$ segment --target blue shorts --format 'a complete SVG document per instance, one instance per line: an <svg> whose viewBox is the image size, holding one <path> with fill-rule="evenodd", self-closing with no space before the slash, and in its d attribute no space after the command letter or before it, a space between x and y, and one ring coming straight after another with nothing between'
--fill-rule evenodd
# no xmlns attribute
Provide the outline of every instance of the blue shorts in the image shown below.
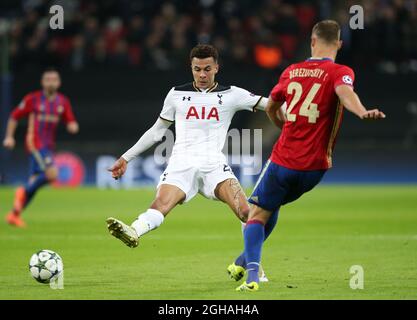
<svg viewBox="0 0 417 320"><path fill-rule="evenodd" d="M289 169L274 163L268 160L256 184L253 192L247 201L264 209L272 212L279 208L280 206L298 199L302 195L310 190L319 183L326 171L327 170L302 171Z"/></svg>
<svg viewBox="0 0 417 320"><path fill-rule="evenodd" d="M34 175L42 173L49 167L53 165L53 154L51 150L47 148L41 148L43 149L36 150L31 153L29 161L30 161L30 175Z"/></svg>

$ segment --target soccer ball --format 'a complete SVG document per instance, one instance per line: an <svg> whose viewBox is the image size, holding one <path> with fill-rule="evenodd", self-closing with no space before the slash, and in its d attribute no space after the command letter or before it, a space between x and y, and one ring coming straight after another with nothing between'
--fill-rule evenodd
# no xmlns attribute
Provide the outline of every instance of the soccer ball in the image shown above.
<svg viewBox="0 0 417 320"><path fill-rule="evenodd" d="M42 250L32 255L29 264L29 269L31 274L34 279L41 283L49 283L54 280L58 278L63 271L63 262L61 257L57 253L50 250Z"/></svg>

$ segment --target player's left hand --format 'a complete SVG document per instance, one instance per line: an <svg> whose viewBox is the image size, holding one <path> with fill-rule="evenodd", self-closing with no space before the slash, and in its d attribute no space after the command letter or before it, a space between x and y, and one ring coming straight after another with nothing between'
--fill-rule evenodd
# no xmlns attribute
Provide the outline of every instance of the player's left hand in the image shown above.
<svg viewBox="0 0 417 320"><path fill-rule="evenodd" d="M373 120L382 119L386 118L386 115L381 111L377 109L371 109L373 110L368 110L364 113L361 115L361 119L366 120Z"/></svg>
<svg viewBox="0 0 417 320"><path fill-rule="evenodd" d="M79 126L77 122L72 122L68 123L67 127L67 131L72 134L74 134L78 133L79 129Z"/></svg>

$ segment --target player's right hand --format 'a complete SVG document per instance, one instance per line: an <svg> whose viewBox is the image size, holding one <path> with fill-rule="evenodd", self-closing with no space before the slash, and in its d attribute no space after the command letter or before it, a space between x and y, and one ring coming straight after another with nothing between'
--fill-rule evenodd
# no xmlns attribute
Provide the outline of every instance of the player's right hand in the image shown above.
<svg viewBox="0 0 417 320"><path fill-rule="evenodd" d="M119 178L124 174L127 169L127 161L123 158L121 157L113 164L114 165L107 170L112 173L112 177L117 180Z"/></svg>
<svg viewBox="0 0 417 320"><path fill-rule="evenodd" d="M6 137L3 142L3 146L8 149L11 150L14 148L16 143L14 138L12 137Z"/></svg>
<svg viewBox="0 0 417 320"><path fill-rule="evenodd" d="M364 119L374 120L386 118L386 115L381 111L377 109L371 109L373 110L368 110L361 115L361 119L366 120Z"/></svg>

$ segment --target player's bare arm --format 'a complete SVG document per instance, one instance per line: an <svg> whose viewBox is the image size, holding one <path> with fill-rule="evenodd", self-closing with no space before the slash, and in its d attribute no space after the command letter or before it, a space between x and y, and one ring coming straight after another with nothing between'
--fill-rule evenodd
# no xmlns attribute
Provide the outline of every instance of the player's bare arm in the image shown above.
<svg viewBox="0 0 417 320"><path fill-rule="evenodd" d="M8 149L10 149L10 150L14 148L16 143L15 140L14 136L16 129L18 125L18 121L10 117L8 121L5 138L3 142L3 146Z"/></svg>
<svg viewBox="0 0 417 320"><path fill-rule="evenodd" d="M368 110L363 106L358 96L354 91L352 87L348 85L340 85L336 87L335 91L341 102L348 110L356 115L361 119L371 119L375 120L384 118L387 116L383 112L378 109L374 109Z"/></svg>
<svg viewBox="0 0 417 320"><path fill-rule="evenodd" d="M162 139L166 131L173 122L168 121L158 118L154 125L148 130L143 134L136 144L123 154L108 170L112 173L112 177L116 179L120 178L126 171L128 162L130 161L148 149L156 143Z"/></svg>
<svg viewBox="0 0 417 320"><path fill-rule="evenodd" d="M282 108L285 102L279 101L275 101L270 97L269 97L265 111L268 117L275 125L281 129L282 129L283 126L286 118Z"/></svg>

